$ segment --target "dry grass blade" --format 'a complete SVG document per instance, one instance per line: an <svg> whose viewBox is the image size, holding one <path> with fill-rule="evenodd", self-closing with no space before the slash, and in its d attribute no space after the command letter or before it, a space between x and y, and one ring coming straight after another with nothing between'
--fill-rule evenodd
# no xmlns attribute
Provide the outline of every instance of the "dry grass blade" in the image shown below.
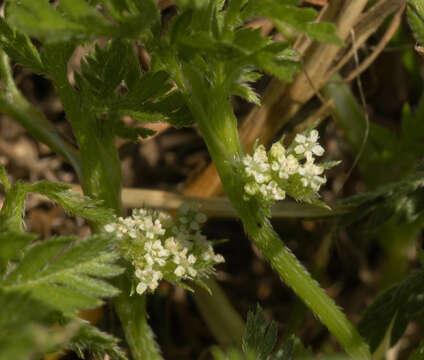
<svg viewBox="0 0 424 360"><path fill-rule="evenodd" d="M231 218L235 218L237 215L228 199L220 197L210 197L188 196L166 191L134 188L123 188L122 193L122 200L124 207L131 208L139 208L145 206L151 208L173 211L177 210L182 204L186 203L195 202L201 206L201 211L210 217ZM272 212L274 218L318 218L341 215L346 213L349 209L345 207L334 206L332 211L315 205L300 204L293 201L286 200L278 203L273 207ZM72 185L72 190L82 194L81 186L77 185ZM43 197L40 195L34 195L37 197Z"/></svg>
<svg viewBox="0 0 424 360"><path fill-rule="evenodd" d="M400 23L401 18L406 2L405 0L384 0L375 5L364 14L362 15L360 20L353 30L354 30L356 40L354 44L349 40L349 43L352 45L350 49L325 76L325 83L348 62L366 41L381 25L385 19L393 13L396 12L389 26L374 52L358 67L348 76L347 81L351 81L355 77L364 71L376 58L394 34Z"/></svg>
<svg viewBox="0 0 424 360"><path fill-rule="evenodd" d="M405 3L396 13L393 18L385 33L377 45L372 53L354 70L347 76L346 75L345 81L349 82L351 81L365 71L375 60L378 56L384 49L388 43L392 38L399 27L401 22L402 16L405 6Z"/></svg>

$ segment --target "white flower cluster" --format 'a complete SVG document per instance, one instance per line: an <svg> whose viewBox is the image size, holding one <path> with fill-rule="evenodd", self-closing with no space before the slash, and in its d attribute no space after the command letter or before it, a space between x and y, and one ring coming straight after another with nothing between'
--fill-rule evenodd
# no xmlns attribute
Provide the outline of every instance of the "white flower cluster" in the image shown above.
<svg viewBox="0 0 424 360"><path fill-rule="evenodd" d="M319 136L318 131L313 129L308 131L303 134L298 134L291 145L286 150L281 141L274 143L268 153L262 145L256 146L254 151L253 156L247 155L242 160L243 177L245 178L245 199L256 197L268 204L278 200L283 200L287 194L298 200L309 202L317 202L319 189L326 181L325 176L322 176L324 170L335 165L335 163L329 163L317 164L314 156L321 156L325 153L323 147L318 144L318 140Z"/></svg>
<svg viewBox="0 0 424 360"><path fill-rule="evenodd" d="M119 247L124 258L131 262L135 266L136 292L142 294L147 291L153 291L159 286L159 281L163 279L175 284L183 285L182 281L199 279L213 273L213 266L226 260L221 255L215 254L211 244L200 232L200 227L206 220L206 216L198 211L196 205L183 205L179 210L175 220L167 213L146 209L133 210L132 216L124 218L118 217L115 222L105 225L106 232L113 233L120 239Z"/></svg>

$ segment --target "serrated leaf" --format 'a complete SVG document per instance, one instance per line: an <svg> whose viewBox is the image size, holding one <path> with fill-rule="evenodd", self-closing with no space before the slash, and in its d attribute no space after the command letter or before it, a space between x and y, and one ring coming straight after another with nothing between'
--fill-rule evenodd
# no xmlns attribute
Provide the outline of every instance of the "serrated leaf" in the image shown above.
<svg viewBox="0 0 424 360"><path fill-rule="evenodd" d="M74 351L82 358L84 358L84 351L89 351L94 360L103 360L106 353L109 356L111 360L128 360L123 351L119 348L118 344L120 340L100 330L86 322L81 321L81 327L77 334L66 346L66 348Z"/></svg>
<svg viewBox="0 0 424 360"><path fill-rule="evenodd" d="M312 8L300 8L293 5L297 5L298 1L284 1L280 2L269 0L262 1L260 0L250 0L248 4L243 11L244 14L242 15L245 20L252 16L264 15L273 21L275 25L282 33L286 33L286 26L298 32L304 32L309 36L319 41L333 43L341 46L344 43L335 35L336 27L332 24L323 22L317 23L315 21L317 14Z"/></svg>
<svg viewBox="0 0 424 360"><path fill-rule="evenodd" d="M261 307L258 305L255 313L249 312L247 316L246 331L243 340L242 348L245 353L254 353L257 360L266 360L271 353L277 341L277 328L274 323L268 324L264 313Z"/></svg>
<svg viewBox="0 0 424 360"><path fill-rule="evenodd" d="M119 120L119 121L115 123L114 132L116 135L122 138L127 139L133 142L138 142L139 137L146 138L155 134L155 131L142 127L138 127L134 128L126 126L124 122ZM131 116L138 120L143 119L147 119L147 116L141 116L138 118L139 114L136 113L126 112L126 114Z"/></svg>
<svg viewBox="0 0 424 360"><path fill-rule="evenodd" d="M394 345L403 334L410 320L422 313L424 308L424 272L420 271L411 275L404 281L391 287L380 295L377 298L365 311L358 325L358 329L361 334L369 344L372 351L376 349L382 340L393 319L394 319L393 329L391 334L390 345Z"/></svg>
<svg viewBox="0 0 424 360"><path fill-rule="evenodd" d="M119 340L108 334L101 331L84 321L77 318L67 319L65 324L58 328L57 323L59 317L54 309L41 302L34 299L27 294L19 292L6 292L0 290L0 333L0 360L21 359L30 359L39 357L47 352L51 353L60 349L67 349L75 351L84 359L83 351L89 351L91 356L97 360L103 359L105 354L109 355L112 360L128 360L118 346Z"/></svg>
<svg viewBox="0 0 424 360"><path fill-rule="evenodd" d="M251 102L259 106L261 102L261 100L259 96L252 87L249 86L249 84L244 83L234 83L231 89L232 94L239 96L249 102Z"/></svg>
<svg viewBox="0 0 424 360"><path fill-rule="evenodd" d="M260 53L255 56L255 62L258 68L262 69L266 72L280 79L288 82L292 81L294 76L300 71L300 67L298 63L294 61L287 60L276 58L273 54L269 53Z"/></svg>
<svg viewBox="0 0 424 360"><path fill-rule="evenodd" d="M0 275L3 275L9 262L18 260L22 254L27 245L28 245L38 237L34 234L18 232L5 231L0 233Z"/></svg>
<svg viewBox="0 0 424 360"><path fill-rule="evenodd" d="M59 346L68 341L78 331L79 325L73 322L64 327L53 329L50 326L57 317L52 309L40 302L31 298L28 294L24 294L17 292L5 292L0 289L0 307L2 310L0 313L0 360L39 358L40 354L54 350Z"/></svg>
<svg viewBox="0 0 424 360"><path fill-rule="evenodd" d="M132 128L125 125L118 117L126 115L142 122L168 122L175 126L184 126L193 124L191 116L184 108L186 107L184 97L176 90L172 91L173 85L169 80L169 75L164 71L152 71L142 75L132 45L128 42L120 40L113 40L103 48L96 46L93 52L81 62L81 74L76 74L76 80L82 96L93 113L97 114L111 123L115 135L133 141L137 141L138 137L147 137L153 135L154 131L139 127ZM116 87L124 81L128 91L124 94L117 94Z"/></svg>
<svg viewBox="0 0 424 360"><path fill-rule="evenodd" d="M28 186L28 191L35 192L44 195L63 206L66 211L72 214L81 216L91 221L101 224L105 224L112 221L114 213L112 209L109 209L102 206L102 202L97 200L93 200L85 196L72 192L70 186L63 184L46 181L42 181Z"/></svg>
<svg viewBox="0 0 424 360"><path fill-rule="evenodd" d="M77 240L72 237L59 237L41 242L29 248L22 259L0 284L0 287L7 291L14 291L29 292L31 296L66 314L74 314L77 310L91 308L98 306L102 303L100 297L107 297L116 295L119 291L115 288L101 279L94 278L93 275L99 276L99 270L111 265L110 269L100 276L102 277L118 275L119 269L113 264L119 256L112 246L112 239L106 235L95 235L83 240Z"/></svg>
<svg viewBox="0 0 424 360"><path fill-rule="evenodd" d="M82 36L86 37L89 33L87 28L83 25L66 18L52 7L48 1L42 0L38 1L26 0L16 2L11 2L8 7L8 18L11 23L19 29L32 36L43 38L49 41L67 41L73 37Z"/></svg>
<svg viewBox="0 0 424 360"><path fill-rule="evenodd" d="M128 56L131 56L132 49L129 43L118 39L110 41L102 48L96 44L93 51L81 60L81 75L92 94L99 98L103 102L113 97L116 89L121 82L125 79L128 68L126 65Z"/></svg>
<svg viewBox="0 0 424 360"><path fill-rule="evenodd" d="M12 2L8 7L8 17L11 23L28 35L33 36L48 42L63 42L72 39L80 41L100 37L130 38L135 39L148 35L151 26L159 26L159 11L155 2L134 0L120 7L115 1L102 1L107 14L114 22L109 21L98 11L84 0L67 0L61 1L58 7L54 8L45 0L23 0L18 2Z"/></svg>
<svg viewBox="0 0 424 360"><path fill-rule="evenodd" d="M40 74L44 72L44 68L39 54L36 48L28 37L22 33L10 27L3 18L0 18L0 46L9 56L14 61L36 73Z"/></svg>
<svg viewBox="0 0 424 360"><path fill-rule="evenodd" d="M416 220L424 212L424 194L422 188L424 185L424 174L420 171L404 180L379 187L377 190L353 196L340 201L341 205L354 206L358 209L352 214L349 214L344 220L349 222L356 221L370 214L369 225L369 229L374 229L390 219L393 218L400 222L411 222Z"/></svg>

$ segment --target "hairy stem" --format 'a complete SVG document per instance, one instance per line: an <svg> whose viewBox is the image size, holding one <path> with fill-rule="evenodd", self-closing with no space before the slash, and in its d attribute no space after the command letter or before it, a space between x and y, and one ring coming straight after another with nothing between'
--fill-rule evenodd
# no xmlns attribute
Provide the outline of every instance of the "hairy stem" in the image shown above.
<svg viewBox="0 0 424 360"><path fill-rule="evenodd" d="M122 211L121 198L121 173L120 162L117 149L115 145L115 136L112 129L96 117L84 103L79 94L70 84L67 79L66 67L67 61L63 61L62 67L57 66L55 59L59 57L53 52L57 50L53 48L46 62L55 66L49 66L53 70L50 75L61 99L67 118L71 125L81 153L81 184L85 194L95 199L103 200L105 206L114 209L117 215L121 215ZM122 291L121 295L114 300L115 309L120 319L133 359L138 360L162 360L159 350L147 321L146 302L146 296L130 296L131 287L128 275L124 274L116 280L118 286ZM92 232L99 232L103 230L97 224L91 224ZM59 55L63 55L58 47Z"/></svg>
<svg viewBox="0 0 424 360"><path fill-rule="evenodd" d="M162 358L160 351L154 337L154 335L148 323L147 318L146 304L147 296L145 295L140 296L140 295L129 296L131 289L131 285L127 277L121 276L118 280L118 285L122 292L121 295L114 299L113 304L124 329L127 342L131 350L132 357L136 360L161 360Z"/></svg>
<svg viewBox="0 0 424 360"><path fill-rule="evenodd" d="M251 238L282 278L326 326L338 340L345 350L349 354L355 359L371 359L368 346L344 314L311 276L282 241L279 236L273 229L267 218L255 201L245 201L243 197L243 186L235 170L236 162L243 154L237 131L236 123L230 103L224 99L218 107L214 106L210 111L204 109L200 111L194 95L190 101L191 110L195 116L212 158L222 180L226 193L241 219Z"/></svg>

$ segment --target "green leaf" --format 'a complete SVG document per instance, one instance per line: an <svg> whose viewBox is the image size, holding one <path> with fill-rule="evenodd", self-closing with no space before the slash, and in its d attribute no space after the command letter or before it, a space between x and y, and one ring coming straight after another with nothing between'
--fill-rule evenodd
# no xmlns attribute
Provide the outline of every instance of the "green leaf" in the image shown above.
<svg viewBox="0 0 424 360"><path fill-rule="evenodd" d="M105 224L112 221L114 213L112 209L102 207L102 201L94 200L71 191L71 187L69 185L46 181L42 181L28 186L28 191L35 192L47 196L49 199L61 204L66 211L72 214L81 216L91 221L101 224Z"/></svg>
<svg viewBox="0 0 424 360"><path fill-rule="evenodd" d="M81 92L81 96L87 107L104 120L109 122L114 129L114 135L136 141L139 136L144 137L151 136L155 132L141 127L132 128L125 125L118 117L128 115L139 121L150 122L166 121L177 127L191 125L193 122L191 116L186 109L185 100L177 89L172 91L173 85L169 80L169 75L164 71L152 71L142 75L138 61L135 55L131 42L120 40L112 40L103 48L96 46L93 52L87 56L81 63L81 74L76 74L76 81ZM117 93L117 88L123 83L126 87L126 94Z"/></svg>
<svg viewBox="0 0 424 360"><path fill-rule="evenodd" d="M235 83L234 85L233 83L231 90L232 94L239 96L249 102L251 102L259 106L261 102L260 97L250 85L246 83Z"/></svg>
<svg viewBox="0 0 424 360"><path fill-rule="evenodd" d="M42 354L54 352L63 349L74 350L81 358L85 358L83 351L89 351L91 356L97 360L103 360L106 353L113 360L128 360L118 346L119 339L99 330L83 320L76 318L66 319L66 324L53 328L53 324L57 324L58 320L63 321L54 310L43 303L32 298L27 294L19 292L5 292L0 289L0 306L2 310L0 314L0 360L39 358Z"/></svg>
<svg viewBox="0 0 424 360"><path fill-rule="evenodd" d="M52 329L53 319L57 318L52 309L40 302L31 298L28 294L24 294L17 292L5 292L0 289L0 306L2 310L0 313L0 360L21 359L32 359L39 358L40 354L57 350L57 348L65 343L75 334L79 327L77 323L71 322L66 326L59 329Z"/></svg>
<svg viewBox="0 0 424 360"><path fill-rule="evenodd" d="M80 41L101 37L129 38L134 39L148 36L151 26L155 26L157 33L159 22L159 11L155 2L151 0L147 1L133 0L120 5L115 1L101 1L107 17L102 14L84 0L63 0L56 9L51 6L47 0L24 0L17 2L11 2L7 10L9 22L26 34L40 39L46 42L64 42L72 39ZM107 19L113 18L113 23Z"/></svg>
<svg viewBox="0 0 424 360"><path fill-rule="evenodd" d="M67 349L74 351L80 358L84 359L84 351L88 351L94 360L103 360L106 353L110 358L112 360L128 360L123 351L119 348L118 344L120 340L100 330L86 322L81 321L80 319L81 327L78 332L66 346Z"/></svg>
<svg viewBox="0 0 424 360"><path fill-rule="evenodd" d="M411 275L407 279L400 283L395 285L384 292L366 309L358 325L358 329L362 336L366 339L370 346L372 351L376 349L382 340L393 319L394 319L393 329L391 334L390 345L394 345L403 334L410 320L423 313L424 285L424 272L420 271Z"/></svg>
<svg viewBox="0 0 424 360"><path fill-rule="evenodd" d="M126 125L123 121L119 120L115 123L114 133L118 136L122 138L127 139L133 142L137 142L139 137L144 138L146 138L155 134L155 131L142 127L133 128L126 126ZM138 114L134 114L128 113L132 116L136 119L137 119ZM143 119L146 119L147 115L146 117L143 117Z"/></svg>
<svg viewBox="0 0 424 360"><path fill-rule="evenodd" d="M420 45L424 47L424 3L420 0L409 0L407 4L407 16L409 24L413 32L415 38Z"/></svg>
<svg viewBox="0 0 424 360"><path fill-rule="evenodd" d="M247 316L246 331L243 340L242 348L245 353L254 353L257 360L266 360L271 353L277 341L277 327L273 322L269 326L264 313L261 307L258 305L255 313L250 311Z"/></svg>
<svg viewBox="0 0 424 360"><path fill-rule="evenodd" d="M0 233L0 276L3 275L7 268L8 263L12 261L17 261L21 256L23 252L27 245L34 241L38 237L34 234L18 232L5 231Z"/></svg>
<svg viewBox="0 0 424 360"><path fill-rule="evenodd" d="M51 42L66 41L75 37L82 37L86 38L91 35L100 36L104 35L108 27L106 21L99 16L93 16L92 12L86 16L82 13L80 13L83 19L82 23L71 20L77 13L72 13L67 16L51 6L48 1L42 0L23 0L18 2L11 2L8 8L8 18L11 23L19 29L28 35L44 39ZM81 11L83 0L76 0L76 6L75 8L77 12ZM93 21L92 34L90 28L83 23L87 21L87 17Z"/></svg>
<svg viewBox="0 0 424 360"><path fill-rule="evenodd" d="M319 41L333 43L339 45L343 45L343 42L339 39L335 33L337 28L332 24L323 22L319 23L315 22L317 14L312 8L300 8L295 6L299 1L284 1L280 2L269 0L262 1L260 0L250 0L248 4L244 9L242 17L246 20L252 16L264 15L273 21L275 25L283 34L287 31L287 27L297 32L302 32Z"/></svg>
<svg viewBox="0 0 424 360"><path fill-rule="evenodd" d="M99 278L116 276L122 273L123 269L113 264L119 256L114 249L111 236L97 235L82 240L77 240L73 237L59 237L41 242L29 248L22 259L0 284L0 287L7 291L14 291L29 292L32 297L67 315L75 314L79 310L97 307L102 304L100 297L107 297L116 295L120 292L111 285Z"/></svg>
<svg viewBox="0 0 424 360"><path fill-rule="evenodd" d="M39 54L36 48L31 41L29 37L17 30L10 27L3 18L0 18L0 46L9 56L14 61L36 73L40 74L44 72L44 68Z"/></svg>
<svg viewBox="0 0 424 360"><path fill-rule="evenodd" d="M81 75L85 82L84 86L90 89L88 90L102 102L106 101L113 96L118 86L125 78L128 70L127 66L128 58L132 55L134 56L132 47L130 43L122 40L113 40L106 43L103 48L96 44L93 51L81 60ZM78 84L84 89L82 84ZM132 72L135 69L131 68Z"/></svg>
<svg viewBox="0 0 424 360"><path fill-rule="evenodd" d="M313 23L307 24L304 31L311 37L321 42L331 43L342 46L344 43L336 34L337 27L334 24L322 22L317 23Z"/></svg>
<svg viewBox="0 0 424 360"><path fill-rule="evenodd" d="M355 222L370 214L368 222L368 229L373 230L384 223L392 219L400 223L410 223L416 220L423 214L424 208L424 193L422 189L424 185L424 172L418 172L404 180L382 186L372 192L368 192L347 198L341 201L340 204L350 206L355 206L356 210L344 218L345 224Z"/></svg>

